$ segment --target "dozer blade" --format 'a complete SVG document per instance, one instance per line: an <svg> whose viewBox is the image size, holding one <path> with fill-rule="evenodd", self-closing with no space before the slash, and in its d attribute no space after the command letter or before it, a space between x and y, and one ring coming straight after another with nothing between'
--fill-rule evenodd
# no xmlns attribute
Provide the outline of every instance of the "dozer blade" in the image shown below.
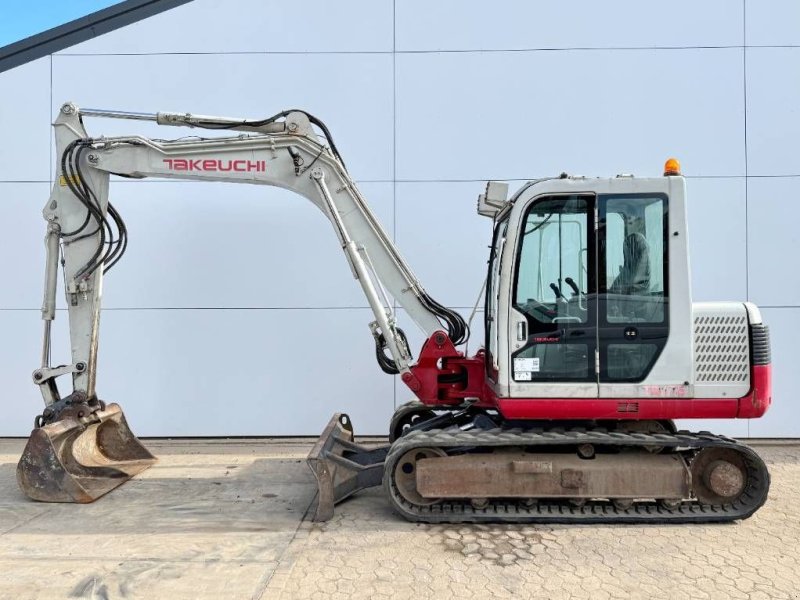
<svg viewBox="0 0 800 600"><path fill-rule="evenodd" d="M22 491L33 500L48 502L90 503L112 490L151 466L157 460L132 433L118 404L109 404L105 409L99 410L85 418L67 417L33 430L17 467L17 480Z"/></svg>
<svg viewBox="0 0 800 600"><path fill-rule="evenodd" d="M336 412L331 419L306 459L318 482L318 503L313 519L316 522L329 520L333 517L335 505L360 490L381 485L385 460L390 446L371 449L355 444L352 424L348 415Z"/></svg>

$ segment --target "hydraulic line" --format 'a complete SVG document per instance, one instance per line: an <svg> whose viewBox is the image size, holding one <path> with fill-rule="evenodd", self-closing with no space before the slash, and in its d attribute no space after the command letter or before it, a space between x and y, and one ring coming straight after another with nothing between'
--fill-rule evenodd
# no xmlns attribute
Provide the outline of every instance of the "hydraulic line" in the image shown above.
<svg viewBox="0 0 800 600"><path fill-rule="evenodd" d="M62 237L67 244L91 237L99 234L98 245L93 255L75 274L75 280L88 277L102 266L104 272L108 272L122 257L127 249L128 239L127 227L117 210L110 202L105 215L82 170L82 163L85 152L92 147L94 139L79 139L72 142L65 150L61 158L61 168L67 187L87 210L83 223L73 231L63 233ZM243 120L227 123L199 120L193 122L192 126L212 130L230 130L245 126L250 127L262 127L283 119L293 112L301 113L321 131L332 153L346 173L346 167L328 127L322 120L302 110L288 109L261 120ZM419 289L419 302L440 321L454 345L465 344L469 336L469 326L459 313L438 303L425 290ZM376 357L381 370L391 374L399 373L399 369L394 360L385 354L388 332L380 332L376 339ZM395 329L400 342L407 348L407 339L402 329ZM308 170L310 164L302 170Z"/></svg>
<svg viewBox="0 0 800 600"><path fill-rule="evenodd" d="M387 374L399 374L399 369L394 360L386 355L384 351L386 347L386 340L384 334L382 333L376 337L376 358L380 368ZM402 344L407 348L408 346L408 340L403 330L397 327L395 330Z"/></svg>
<svg viewBox="0 0 800 600"><path fill-rule="evenodd" d="M90 187L81 169L81 160L84 153L92 144L92 140L80 139L72 142L65 150L61 158L61 171L68 188L87 210L83 223L73 231L63 232L61 236L65 243L72 243L99 234L98 245L93 255L75 274L75 279L88 277L102 264L105 273L118 262L126 250L128 241L127 228L121 216L110 202L107 212L114 224L114 229L103 211L95 194ZM92 219L97 224L93 231L85 232Z"/></svg>
<svg viewBox="0 0 800 600"><path fill-rule="evenodd" d="M224 124L200 121L193 123L195 127L220 130L234 129L242 126L259 127L273 123L293 112L297 112L305 115L313 125L317 126L322 132L330 147L332 153L340 163L345 172L347 172L346 166L339 152L329 128L322 120L305 111L297 109L287 109L267 118L255 121L245 120L236 123ZM469 337L469 328L463 317L458 313L441 305L429 296L426 292L422 291L420 295L420 302L436 316L445 327L452 342L456 346L465 343ZM394 362L387 358L388 364L378 360L383 370L397 368L390 366ZM377 351L379 355L384 356L382 347L378 344ZM312 165L308 165L302 170L306 170Z"/></svg>

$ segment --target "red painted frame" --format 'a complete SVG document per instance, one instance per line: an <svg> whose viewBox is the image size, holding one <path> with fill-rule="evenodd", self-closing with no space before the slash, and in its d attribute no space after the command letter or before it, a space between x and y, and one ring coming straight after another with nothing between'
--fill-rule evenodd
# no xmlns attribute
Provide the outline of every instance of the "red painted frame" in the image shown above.
<svg viewBox="0 0 800 600"><path fill-rule="evenodd" d="M751 388L748 394L740 398L499 398L486 380L486 354L482 349L473 357L466 357L456 349L445 332L437 331L423 344L417 364L401 376L404 382L425 405L432 406L458 406L467 398L477 398L476 407L495 408L507 419L609 420L708 419L759 418L766 412L772 401L772 382L771 365L753 365L751 372Z"/></svg>

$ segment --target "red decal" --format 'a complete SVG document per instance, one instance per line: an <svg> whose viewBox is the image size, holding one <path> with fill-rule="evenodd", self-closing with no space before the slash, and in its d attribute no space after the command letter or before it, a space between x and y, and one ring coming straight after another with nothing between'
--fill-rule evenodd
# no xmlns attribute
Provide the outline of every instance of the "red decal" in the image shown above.
<svg viewBox="0 0 800 600"><path fill-rule="evenodd" d="M648 386L644 386L644 391L647 396L654 397L688 397L688 387L684 385L650 385Z"/></svg>
<svg viewBox="0 0 800 600"><path fill-rule="evenodd" d="M168 170L172 171L227 172L233 171L238 172L266 172L266 161L262 160L253 161L247 160L196 159L192 160L178 158L176 159L162 159Z"/></svg>

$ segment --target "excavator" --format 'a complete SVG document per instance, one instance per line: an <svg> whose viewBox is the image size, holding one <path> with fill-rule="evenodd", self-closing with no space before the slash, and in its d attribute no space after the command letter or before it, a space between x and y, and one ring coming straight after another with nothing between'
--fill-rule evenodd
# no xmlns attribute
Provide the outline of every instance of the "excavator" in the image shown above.
<svg viewBox="0 0 800 600"><path fill-rule="evenodd" d="M157 460L133 434L119 405L102 401L96 389L102 287L106 273L120 261L127 247L127 230L122 216L109 201L110 176L243 183L282 187L310 200L330 222L352 272L375 316L369 326L381 370L400 377L415 399L397 408L389 424L389 444L357 444L349 415L335 413L307 458L319 486L314 520L330 520L336 503L367 487L382 486L393 510L415 522L656 523L728 522L749 517L766 502L770 478L763 460L748 446L719 434L676 430L676 419L749 419L761 417L771 404L771 361L768 329L756 305L746 302L692 302L685 183L677 159L668 159L662 176L593 178L565 174L529 181L509 196L507 183L492 181L478 199L477 212L491 220L493 231L484 286L484 343L472 356L465 350L470 327L461 314L435 301L423 287L369 207L350 175L325 123L303 110L287 110L260 120L161 112L152 114L81 108L66 102L54 122L57 167L52 192L42 212L47 226L41 366L32 373L45 402L16 470L21 489L34 501L90 503L151 466ZM168 140L138 136L90 137L84 127L84 117L138 120L210 133ZM51 362L51 326L55 317L59 272L63 277L71 345L71 361L55 366ZM426 337L415 357L393 307L401 306ZM62 396L55 380L69 375L73 391Z"/></svg>

